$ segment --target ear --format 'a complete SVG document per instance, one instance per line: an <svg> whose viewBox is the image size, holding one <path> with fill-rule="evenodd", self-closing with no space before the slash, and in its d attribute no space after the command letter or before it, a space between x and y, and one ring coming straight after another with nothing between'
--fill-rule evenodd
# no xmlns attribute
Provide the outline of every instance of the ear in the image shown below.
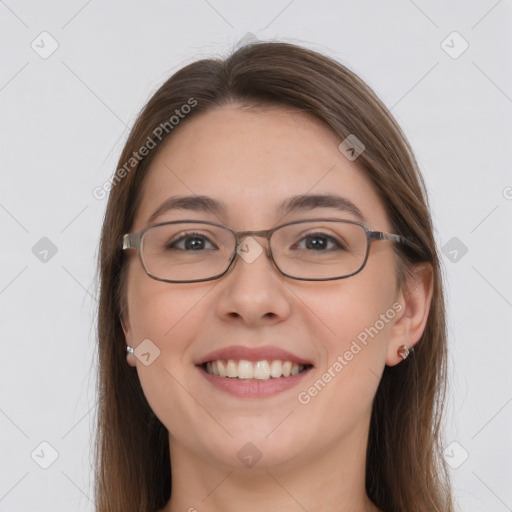
<svg viewBox="0 0 512 512"><path fill-rule="evenodd" d="M128 310L124 309L121 313L119 317L122 328L125 336L126 346L131 346L135 349L133 344L133 340L132 329L129 317ZM134 354L126 354L127 359L127 363L131 366L136 367L136 359Z"/></svg>
<svg viewBox="0 0 512 512"><path fill-rule="evenodd" d="M409 349L415 345L420 339L424 331L428 317L433 293L433 270L430 263L423 263L415 265L411 270L411 275L407 275L405 289L401 289L397 298L398 302L403 305L400 315L396 317L392 330L386 358L386 365L393 366L399 363L403 360L397 353L398 348L402 345L406 345Z"/></svg>

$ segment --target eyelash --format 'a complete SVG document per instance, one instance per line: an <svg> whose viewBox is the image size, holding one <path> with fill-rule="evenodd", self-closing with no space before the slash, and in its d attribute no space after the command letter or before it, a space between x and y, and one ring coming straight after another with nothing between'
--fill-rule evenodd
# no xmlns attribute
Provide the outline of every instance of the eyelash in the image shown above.
<svg viewBox="0 0 512 512"><path fill-rule="evenodd" d="M303 234L299 241L294 244L295 247L301 242L307 238L322 237L334 243L337 247L337 248L342 250L345 249L340 241L333 237L327 234L318 232L313 232L311 233ZM199 238L205 240L210 240L205 235L195 232L192 232L183 234L177 239L171 242L166 244L166 249L175 249L175 245L180 242L192 238Z"/></svg>

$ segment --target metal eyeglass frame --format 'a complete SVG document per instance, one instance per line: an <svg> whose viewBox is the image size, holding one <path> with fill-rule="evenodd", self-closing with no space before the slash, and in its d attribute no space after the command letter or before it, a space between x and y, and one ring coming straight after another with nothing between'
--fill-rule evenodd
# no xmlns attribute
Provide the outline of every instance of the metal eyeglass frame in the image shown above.
<svg viewBox="0 0 512 512"><path fill-rule="evenodd" d="M267 241L267 256L282 275L296 280L311 281L324 281L348 278L362 271L367 262L371 243L377 240L386 240L406 245L416 251L421 252L420 247L402 236L373 230L361 222L332 218L314 218L291 221L266 230L244 231L235 231L231 228L219 223L208 221L186 220L164 222L151 225L138 232L123 235L121 245L122 251L131 248L136 249L142 265L147 275L155 280L172 283L188 283L208 281L218 279L226 274L232 267L238 255L238 248L245 237L252 236L265 237ZM289 225L317 221L331 221L356 225L362 227L366 233L367 245L364 261L356 271L344 276L325 278L305 278L293 276L283 272L274 259L271 251L270 240L273 233L281 228ZM235 238L235 246L233 254L225 270L221 273L208 278L189 280L173 280L161 278L152 274L147 270L142 257L141 250L142 239L145 233L152 228L160 226L181 223L208 224L226 229L232 233Z"/></svg>

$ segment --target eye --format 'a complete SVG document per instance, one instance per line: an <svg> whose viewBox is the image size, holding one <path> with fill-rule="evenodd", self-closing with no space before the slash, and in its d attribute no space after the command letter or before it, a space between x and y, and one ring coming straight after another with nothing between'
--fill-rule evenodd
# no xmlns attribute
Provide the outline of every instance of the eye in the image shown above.
<svg viewBox="0 0 512 512"><path fill-rule="evenodd" d="M208 249L209 250L217 248L207 237L198 233L194 232L190 233L181 234L179 238L174 240L167 243L165 247L167 249L176 249L188 251L200 251L204 249Z"/></svg>
<svg viewBox="0 0 512 512"><path fill-rule="evenodd" d="M344 250L346 247L335 238L331 236L327 235L323 233L312 233L303 237L298 243L293 246L293 248L306 249L320 252L336 250ZM301 242L305 242L304 244Z"/></svg>

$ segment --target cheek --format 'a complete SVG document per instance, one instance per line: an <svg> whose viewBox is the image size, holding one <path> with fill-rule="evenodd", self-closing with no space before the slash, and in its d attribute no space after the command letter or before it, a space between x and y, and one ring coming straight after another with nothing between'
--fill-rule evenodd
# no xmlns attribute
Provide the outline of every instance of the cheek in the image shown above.
<svg viewBox="0 0 512 512"><path fill-rule="evenodd" d="M360 401L369 402L374 394L384 367L387 350L393 324L397 315L395 274L391 272L382 272L383 264L379 265L368 265L361 273L310 294L308 304L322 320L325 327L317 339L325 353L320 370L322 382L318 383L317 390L330 389L326 392L322 391L326 400L349 405L355 405Z"/></svg>
<svg viewBox="0 0 512 512"><path fill-rule="evenodd" d="M200 303L202 298L209 290L204 285L200 288L190 284L186 288L182 285L161 282L144 275L136 275L131 279L128 289L128 307L132 327L138 337L142 336L149 337L149 333L162 342L172 335L173 331L180 329L189 322L189 317L193 317L194 311Z"/></svg>
<svg viewBox="0 0 512 512"><path fill-rule="evenodd" d="M191 362L190 350L204 321L205 314L203 300L211 287L190 285L187 289L167 283L159 282L143 276L131 281L131 289L128 296L128 303L133 342L135 346L148 338L156 348L150 345L157 355L148 366L138 360L136 369L145 396L152 410L164 425L172 432L183 437L187 437L187 427L194 423L198 412L197 405L186 390L190 374ZM175 411L179 411L179 420Z"/></svg>
<svg viewBox="0 0 512 512"><path fill-rule="evenodd" d="M313 299L316 305L316 309L323 320L330 334L326 339L328 349L332 356L334 352L348 348L352 340L358 339L364 343L365 335L370 329L373 337L379 336L384 338L388 336L396 312L393 307L397 294L393 273L385 274L378 272L371 272L372 268L368 265L362 272L327 288L317 290L314 295L309 297L309 304ZM377 329L378 333L373 329Z"/></svg>
<svg viewBox="0 0 512 512"><path fill-rule="evenodd" d="M314 377L300 390L297 397L299 410L311 422L322 439L328 439L333 436L348 435L357 428L363 428L370 414L373 401L385 364L386 354L396 310L393 306L396 294L392 273L384 278L381 273L363 272L309 295L314 302L307 302L311 309L321 317L327 328L317 331L316 343L322 347L325 356Z"/></svg>
<svg viewBox="0 0 512 512"><path fill-rule="evenodd" d="M144 275L135 277L130 282L128 293L128 305L133 341L135 345L148 338L157 346L165 357L167 362L175 364L179 360L186 355L186 348L190 346L196 331L204 320L204 312L202 308L202 301L210 290L212 285L198 284L178 285L169 283L159 282Z"/></svg>

